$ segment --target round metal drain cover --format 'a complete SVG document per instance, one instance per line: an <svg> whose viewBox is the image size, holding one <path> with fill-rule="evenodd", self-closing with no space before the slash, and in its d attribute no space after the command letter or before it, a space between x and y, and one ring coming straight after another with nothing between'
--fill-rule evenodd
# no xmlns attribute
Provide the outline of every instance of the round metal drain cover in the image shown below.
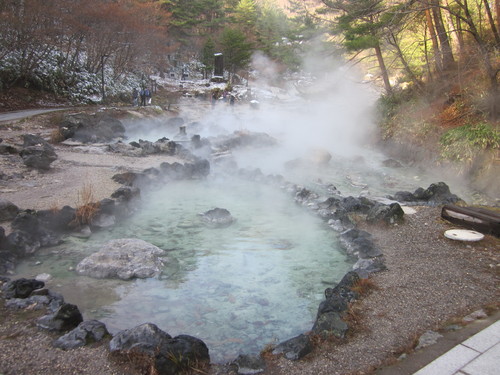
<svg viewBox="0 0 500 375"><path fill-rule="evenodd" d="M472 230L458 229L451 229L453 230L448 230L444 233L445 237L449 238L450 239L464 241L478 241L484 238L483 234Z"/></svg>

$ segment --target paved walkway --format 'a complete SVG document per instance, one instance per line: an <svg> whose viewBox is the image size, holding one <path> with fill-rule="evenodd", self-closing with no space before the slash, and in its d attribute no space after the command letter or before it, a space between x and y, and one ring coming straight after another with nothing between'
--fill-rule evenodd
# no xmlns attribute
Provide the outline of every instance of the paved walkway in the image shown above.
<svg viewBox="0 0 500 375"><path fill-rule="evenodd" d="M407 358L397 362L390 366L378 369L374 374L379 375L495 375L500 374L500 310L485 319L478 319L455 331L444 332L442 337L434 344L409 354Z"/></svg>
<svg viewBox="0 0 500 375"><path fill-rule="evenodd" d="M463 342L436 359L423 368L413 374L416 375L495 375L500 374L500 321L496 322Z"/></svg>

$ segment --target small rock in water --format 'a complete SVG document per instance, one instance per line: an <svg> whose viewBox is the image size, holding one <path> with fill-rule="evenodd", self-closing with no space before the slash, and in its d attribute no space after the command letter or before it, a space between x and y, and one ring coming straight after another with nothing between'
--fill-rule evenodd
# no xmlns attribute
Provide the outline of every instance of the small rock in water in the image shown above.
<svg viewBox="0 0 500 375"><path fill-rule="evenodd" d="M479 319L482 319L487 318L487 315L483 309L479 310L478 310L470 314L463 318L463 321L467 323L469 323Z"/></svg>
<svg viewBox="0 0 500 375"><path fill-rule="evenodd" d="M47 273L43 273L38 275L35 277L35 280L44 282L48 282L53 277L49 274Z"/></svg>
<svg viewBox="0 0 500 375"><path fill-rule="evenodd" d="M419 341L417 347L415 348L416 350L435 344L439 338L443 337L442 335L437 332L433 331L426 331L419 339Z"/></svg>

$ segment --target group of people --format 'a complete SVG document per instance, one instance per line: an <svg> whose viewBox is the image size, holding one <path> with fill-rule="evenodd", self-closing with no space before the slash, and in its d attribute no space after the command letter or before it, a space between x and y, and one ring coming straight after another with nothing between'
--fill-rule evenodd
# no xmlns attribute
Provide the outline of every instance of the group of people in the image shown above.
<svg viewBox="0 0 500 375"><path fill-rule="evenodd" d="M211 102L212 103L212 107L215 107L216 102L222 97L223 102L229 102L229 106L234 106L236 98L235 95L231 94L226 90L224 90L221 94L220 90L217 89L212 91Z"/></svg>
<svg viewBox="0 0 500 375"><path fill-rule="evenodd" d="M132 93L133 103L134 106L145 106L151 104L151 91L147 88L142 88L140 91L136 88L134 88ZM139 102L139 97L140 99L140 105Z"/></svg>

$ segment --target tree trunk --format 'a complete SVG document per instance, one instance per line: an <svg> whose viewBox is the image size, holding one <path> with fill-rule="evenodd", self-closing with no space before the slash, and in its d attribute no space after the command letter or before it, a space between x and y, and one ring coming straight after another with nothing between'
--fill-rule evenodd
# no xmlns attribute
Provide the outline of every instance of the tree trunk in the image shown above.
<svg viewBox="0 0 500 375"><path fill-rule="evenodd" d="M436 33L430 10L428 7L425 11L426 20L427 28L428 28L431 39L435 65L435 69L438 73L442 71L442 66L441 53L440 53L438 40L436 36Z"/></svg>
<svg viewBox="0 0 500 375"><path fill-rule="evenodd" d="M389 80L388 73L387 69L384 62L381 49L379 44L377 43L375 47L374 47L381 72L384 84L385 89L387 94L391 94L392 92L392 88Z"/></svg>
<svg viewBox="0 0 500 375"><path fill-rule="evenodd" d="M490 85L489 94L490 107L489 109L490 115L493 119L497 119L500 115L500 92L497 77L500 69L496 69L492 63L490 53L487 47L487 43L482 38L475 24L468 7L467 0L462 1L460 0L455 0L457 4L461 7L464 12L465 17L461 19L469 26L469 30L475 41L479 50Z"/></svg>
<svg viewBox="0 0 500 375"><path fill-rule="evenodd" d="M490 26L496 42L497 46L500 46L500 36L494 21L491 10L489 5L488 0L483 0L483 1Z"/></svg>
<svg viewBox="0 0 500 375"><path fill-rule="evenodd" d="M496 18L497 30L500 30L500 0L495 0L495 8Z"/></svg>
<svg viewBox="0 0 500 375"><path fill-rule="evenodd" d="M454 67L455 63L452 50L446 30L443 23L441 10L440 5L440 0L429 0L432 5L432 12L435 26L440 43L441 48L442 60L442 66L444 72L451 69Z"/></svg>
<svg viewBox="0 0 500 375"><path fill-rule="evenodd" d="M390 32L389 42L392 46L393 45L400 60L403 65L406 72L409 77L412 81L419 89L423 89L423 84L421 80L415 75L408 63L401 49L394 33Z"/></svg>

